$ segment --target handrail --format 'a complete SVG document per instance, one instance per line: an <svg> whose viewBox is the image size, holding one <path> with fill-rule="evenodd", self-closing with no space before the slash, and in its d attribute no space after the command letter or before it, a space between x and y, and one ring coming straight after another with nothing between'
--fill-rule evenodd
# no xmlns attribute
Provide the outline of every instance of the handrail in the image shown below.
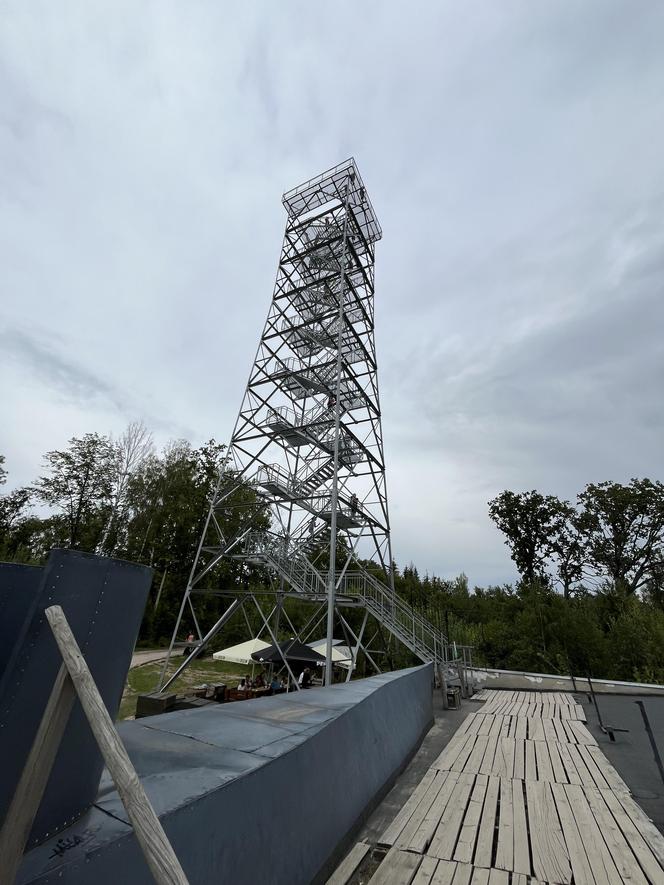
<svg viewBox="0 0 664 885"><path fill-rule="evenodd" d="M423 659L442 663L448 659L446 638L428 620L408 606L403 599L387 585L365 570L354 570L343 574L337 588L339 594L358 598L366 608L398 638L417 655ZM319 572L299 550L302 538L289 550L284 550L283 543L270 543L268 532L256 532L247 537L247 547L265 557L265 564L275 569L300 592L325 592L326 584Z"/></svg>
<svg viewBox="0 0 664 885"><path fill-rule="evenodd" d="M253 482L257 485L262 485L267 482L280 482L286 490L290 487L292 479L291 474L279 464L262 465L255 475Z"/></svg>

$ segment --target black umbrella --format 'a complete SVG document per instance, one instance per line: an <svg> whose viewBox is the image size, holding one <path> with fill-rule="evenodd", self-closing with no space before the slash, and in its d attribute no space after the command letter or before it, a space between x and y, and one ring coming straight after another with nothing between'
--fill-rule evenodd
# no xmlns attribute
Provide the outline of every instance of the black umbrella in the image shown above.
<svg viewBox="0 0 664 885"><path fill-rule="evenodd" d="M252 659L258 662L274 664L278 664L282 662L282 657L286 659L289 663L314 664L320 664L326 661L325 657L306 645L294 639L290 639L276 645L272 645L251 654Z"/></svg>

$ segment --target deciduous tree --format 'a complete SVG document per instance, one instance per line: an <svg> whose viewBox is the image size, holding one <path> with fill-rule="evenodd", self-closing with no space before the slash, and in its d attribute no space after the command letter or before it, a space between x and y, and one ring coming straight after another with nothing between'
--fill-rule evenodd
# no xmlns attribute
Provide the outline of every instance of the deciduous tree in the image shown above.
<svg viewBox="0 0 664 885"><path fill-rule="evenodd" d="M66 532L64 541L71 547L81 546L86 535L84 546L89 550L91 535L98 537L104 515L110 504L115 464L115 450L110 438L94 433L89 433L80 438L72 437L66 450L48 452L45 456L45 464L48 472L38 478L33 488L36 498L61 513L64 519Z"/></svg>
<svg viewBox="0 0 664 885"><path fill-rule="evenodd" d="M646 479L632 479L628 485L608 481L596 484L589 484L578 497L581 508L578 524L583 536L589 562L598 573L611 579L615 591L634 594L646 585L661 556L664 545L664 484Z"/></svg>

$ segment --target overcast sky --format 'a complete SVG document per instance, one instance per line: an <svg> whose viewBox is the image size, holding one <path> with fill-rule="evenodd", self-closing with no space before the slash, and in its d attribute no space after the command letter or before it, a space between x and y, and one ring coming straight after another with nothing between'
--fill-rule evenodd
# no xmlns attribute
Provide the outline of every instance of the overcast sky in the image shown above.
<svg viewBox="0 0 664 885"><path fill-rule="evenodd" d="M144 417L159 444L183 436L195 444L229 437L271 296L285 218L280 194L353 154L383 227L376 272L377 343L395 559L445 577L465 571L474 585L512 581L515 572L485 504L502 489L534 489L571 498L589 481L645 476L661 479L664 420L664 4L658 0L513 2L247 2L16 2L0 5L0 450L7 458L11 486L27 483L40 471L42 454L88 431L120 433L129 420Z"/></svg>

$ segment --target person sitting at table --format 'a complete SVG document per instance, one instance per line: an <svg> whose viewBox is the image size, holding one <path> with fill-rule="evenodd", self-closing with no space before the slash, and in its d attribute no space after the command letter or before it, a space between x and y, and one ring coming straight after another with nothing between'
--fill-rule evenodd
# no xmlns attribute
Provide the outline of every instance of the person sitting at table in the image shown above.
<svg viewBox="0 0 664 885"><path fill-rule="evenodd" d="M282 687L281 683L279 679L275 674L272 679L270 685L270 689L271 695L281 691Z"/></svg>
<svg viewBox="0 0 664 885"><path fill-rule="evenodd" d="M264 675L261 671L258 675L254 681L254 688L265 688L265 680Z"/></svg>
<svg viewBox="0 0 664 885"><path fill-rule="evenodd" d="M246 677L242 677L238 685L237 689L240 691L245 691L249 688L248 683Z"/></svg>

